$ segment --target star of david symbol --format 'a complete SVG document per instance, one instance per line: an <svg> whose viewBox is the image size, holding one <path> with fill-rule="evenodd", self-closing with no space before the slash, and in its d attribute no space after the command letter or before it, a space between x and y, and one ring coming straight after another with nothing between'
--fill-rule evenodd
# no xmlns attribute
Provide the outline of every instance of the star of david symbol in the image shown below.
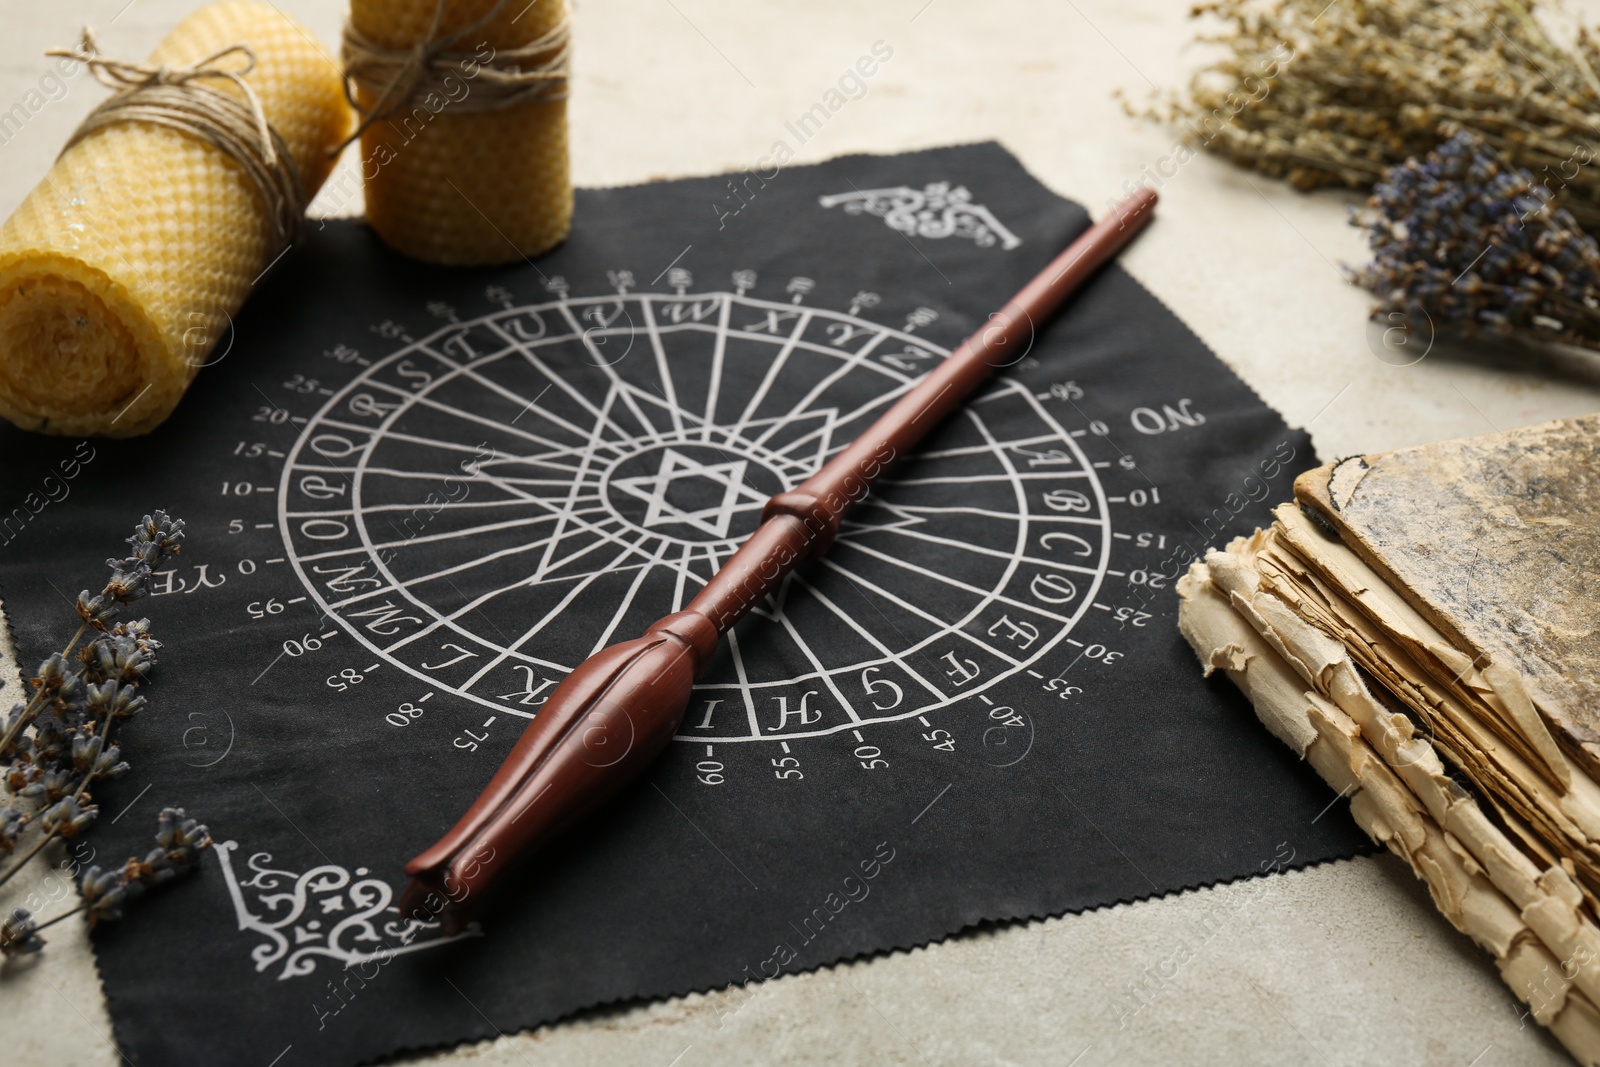
<svg viewBox="0 0 1600 1067"><path fill-rule="evenodd" d="M736 513L765 505L766 497L744 484L748 461L741 459L718 463L703 463L672 448L663 451L659 468L655 474L619 479L612 483L615 488L645 502L648 508L641 524L647 528L681 523L718 539L725 538ZM683 499L685 489L704 499L703 489L708 481L715 492L720 490L720 500L710 506L688 509L673 501Z"/></svg>

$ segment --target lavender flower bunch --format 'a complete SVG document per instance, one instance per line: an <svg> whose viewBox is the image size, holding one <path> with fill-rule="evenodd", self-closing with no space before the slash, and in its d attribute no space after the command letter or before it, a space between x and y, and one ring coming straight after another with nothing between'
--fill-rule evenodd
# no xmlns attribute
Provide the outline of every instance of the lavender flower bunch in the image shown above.
<svg viewBox="0 0 1600 1067"><path fill-rule="evenodd" d="M132 898L195 867L201 851L213 844L206 827L186 815L183 808L168 807L159 812L156 845L144 858L130 857L122 866L106 872L92 865L82 873L79 883L81 899L77 905L40 924L27 908L16 907L0 925L0 958L37 954L46 944L38 932L73 915L83 913L91 927L98 922L122 918L122 907Z"/></svg>
<svg viewBox="0 0 1600 1067"><path fill-rule="evenodd" d="M1441 131L1451 135L1421 162L1413 159L1389 169L1364 208L1352 212L1352 223L1366 229L1374 262L1356 274L1355 281L1378 296L1372 319L1405 323L1413 329L1430 320L1436 330L1464 336L1490 335L1600 349L1600 247L1528 172L1515 167L1473 133L1445 128Z"/></svg>
<svg viewBox="0 0 1600 1067"><path fill-rule="evenodd" d="M61 652L46 658L31 681L33 694L12 706L0 732L0 857L22 853L0 876L0 887L55 842L79 838L95 821L99 812L91 791L95 783L117 778L129 769L111 735L116 725L137 715L147 704L139 690L156 661L161 645L150 633L148 619L116 620L126 607L148 594L153 573L181 551L184 523L158 510L144 518L127 541L130 551L125 557L106 560L112 574L100 592L81 591L76 606L80 626ZM186 817L183 809L167 808L160 813L156 849L109 872L92 866L78 876L82 901L71 910L39 924L26 908L16 908L0 926L0 956L37 953L45 944L37 932L71 914L85 912L90 923L120 917L122 903L194 866L199 852L212 843L205 827Z"/></svg>

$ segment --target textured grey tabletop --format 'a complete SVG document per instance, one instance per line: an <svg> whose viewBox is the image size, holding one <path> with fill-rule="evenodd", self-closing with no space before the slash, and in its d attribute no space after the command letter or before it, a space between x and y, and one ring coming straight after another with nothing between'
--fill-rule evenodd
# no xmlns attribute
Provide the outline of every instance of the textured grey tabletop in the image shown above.
<svg viewBox="0 0 1600 1067"><path fill-rule="evenodd" d="M1493 1065L1565 1062L1561 1049L1531 1023L1475 947L1444 924L1403 865L1385 855L1060 919L972 932L940 945L769 982L754 998L724 992L605 1012L417 1061L429 1063L678 1065L728 1062L954 1064L1269 1063ZM1115 90L1137 102L1180 83L1195 60L1186 2L1147 0L892 0L883 3L684 0L580 0L572 109L573 175L584 186L741 169L766 154L790 117L807 110L860 51L881 38L895 54L869 88L800 148L799 161L998 138L1049 186L1096 209L1173 152L1175 133L1125 115ZM1360 235L1344 222L1351 197L1303 194L1200 156L1163 181L1161 217L1123 262L1292 424L1309 427L1323 456L1373 451L1595 410L1600 374L1578 370L1556 381L1483 362L1430 358L1405 369L1382 364L1367 348L1364 295L1341 280L1337 265L1362 259ZM62 93L38 94L46 47L68 44L88 21L112 55L143 56L192 5L194 0L9 0L0 50L0 210L9 212L43 173L71 129L104 92L81 76ZM0 969L0 1063L107 1066L120 1061L83 933L62 926L36 966ZM277 0L332 47L344 5L328 0ZM323 213L359 214L360 204L323 200ZM261 1067L280 1050L262 1048Z"/></svg>

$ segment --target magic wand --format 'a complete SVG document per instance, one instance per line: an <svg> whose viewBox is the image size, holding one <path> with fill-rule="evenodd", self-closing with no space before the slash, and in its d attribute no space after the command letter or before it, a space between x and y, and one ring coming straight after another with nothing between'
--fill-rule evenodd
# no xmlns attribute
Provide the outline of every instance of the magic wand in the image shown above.
<svg viewBox="0 0 1600 1067"><path fill-rule="evenodd" d="M422 920L443 916L447 929L458 928L489 883L517 857L542 845L644 771L674 736L687 708L695 678L711 660L723 635L776 588L800 562L829 548L847 511L864 497L889 465L908 453L997 369L1016 363L1029 349L1035 328L1138 233L1151 216L1157 195L1142 188L1089 228L937 367L927 374L864 433L799 485L767 500L759 527L684 609L656 621L641 637L608 646L579 665L549 696L483 792L449 832L405 867L412 880L402 896L402 913Z"/></svg>

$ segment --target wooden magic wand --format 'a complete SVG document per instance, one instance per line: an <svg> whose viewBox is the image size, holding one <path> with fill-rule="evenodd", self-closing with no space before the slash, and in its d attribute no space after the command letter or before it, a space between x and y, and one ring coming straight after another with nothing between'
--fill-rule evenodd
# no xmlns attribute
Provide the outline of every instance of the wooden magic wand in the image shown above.
<svg viewBox="0 0 1600 1067"><path fill-rule="evenodd" d="M843 517L894 461L908 453L997 369L1017 363L1031 344L1035 327L1135 236L1152 215L1157 194L1147 189L1134 193L1084 233L858 438L801 484L768 500L759 527L684 609L653 623L641 637L608 646L579 665L550 695L483 792L449 832L405 867L411 880L402 898L401 913L420 919L443 917L447 929L458 929L486 886L518 856L541 846L643 771L674 737L689 703L695 678L711 660L723 636L805 559L829 548Z"/></svg>

